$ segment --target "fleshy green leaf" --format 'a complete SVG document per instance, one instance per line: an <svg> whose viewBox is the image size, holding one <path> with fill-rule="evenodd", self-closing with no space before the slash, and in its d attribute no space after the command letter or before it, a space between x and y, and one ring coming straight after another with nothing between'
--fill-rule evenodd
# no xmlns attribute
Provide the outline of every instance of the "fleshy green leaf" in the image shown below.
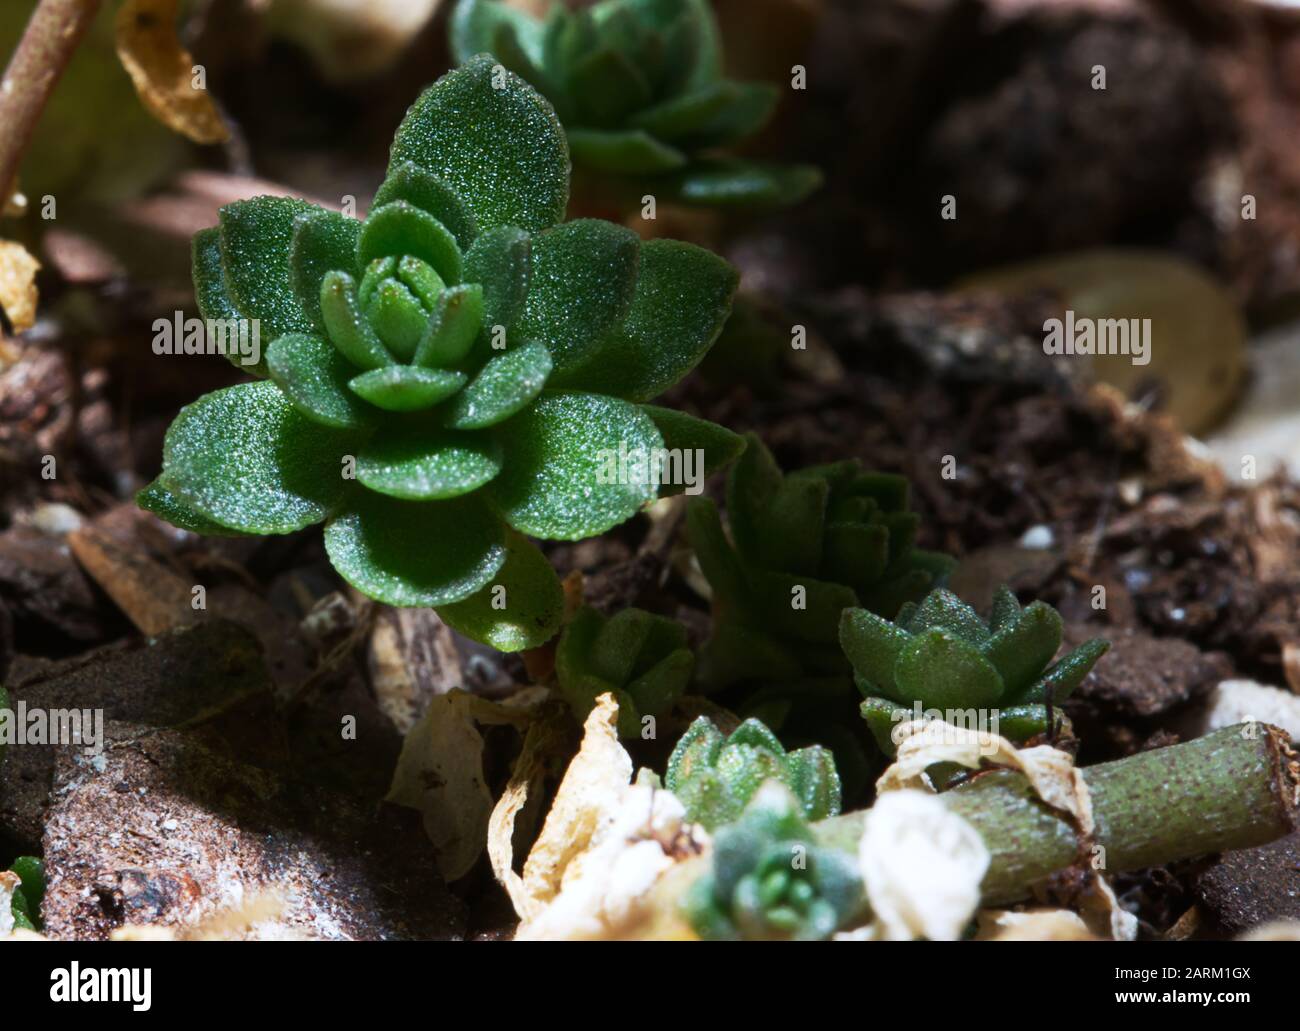
<svg viewBox="0 0 1300 1031"><path fill-rule="evenodd" d="M995 705L1002 697L1003 685L996 669L974 647L940 630L933 629L922 632L904 647L895 668L895 681L903 697L918 700L925 706L944 709L981 708Z"/></svg>
<svg viewBox="0 0 1300 1031"><path fill-rule="evenodd" d="M642 111L630 119L630 124L656 137L667 140L673 140L699 133L703 127L736 102L740 95L739 86L727 81L716 81L692 92L675 96Z"/></svg>
<svg viewBox="0 0 1300 1031"><path fill-rule="evenodd" d="M425 334L431 316L414 292L399 278L381 275L363 279L359 294L366 319L386 349L400 361L410 362ZM373 286L366 280L377 279ZM376 271L382 268L382 263L375 267Z"/></svg>
<svg viewBox="0 0 1300 1031"><path fill-rule="evenodd" d="M1027 701L1037 701L1044 698L1047 690L1051 690L1053 699L1058 703L1065 700L1083 681L1096 663L1109 649L1109 641L1098 638L1089 640L1064 656L1021 696Z"/></svg>
<svg viewBox="0 0 1300 1031"><path fill-rule="evenodd" d="M826 526L824 550L826 569L835 571L837 578L854 585L871 585L885 574L888 563L889 533L884 526L859 523L833 523Z"/></svg>
<svg viewBox="0 0 1300 1031"><path fill-rule="evenodd" d="M523 49L535 63L542 62L542 29L539 21L524 12L494 0L461 0L456 5L449 24L449 35L452 54L457 63L464 64L476 55L492 51L494 38L499 27L505 25L513 28Z"/></svg>
<svg viewBox="0 0 1300 1031"><path fill-rule="evenodd" d="M618 125L628 114L647 105L651 99L651 88L643 73L622 52L606 47L587 54L577 61L569 73L568 92L578 105L578 124L583 126L610 127Z"/></svg>
<svg viewBox="0 0 1300 1031"><path fill-rule="evenodd" d="M765 208L793 205L802 201L822 184L822 174L812 166L764 163L735 159L718 159L694 164L668 177L663 186L664 194L684 204L710 207Z"/></svg>
<svg viewBox="0 0 1300 1031"><path fill-rule="evenodd" d="M503 225L480 235L464 257L464 278L467 283L478 283L483 287L484 328L490 331L492 326L512 327L523 311L528 292L531 262L531 238L525 231L515 226Z"/></svg>
<svg viewBox="0 0 1300 1031"><path fill-rule="evenodd" d="M758 561L761 554L758 541L757 521L784 480L783 473L769 450L755 434L746 434L747 447L731 468L728 479L726 503L733 536L739 552L751 561Z"/></svg>
<svg viewBox="0 0 1300 1031"><path fill-rule="evenodd" d="M197 306L204 320L234 324L244 319L228 289L221 260L221 232L218 227L198 231L193 237L191 247L193 281ZM266 376L264 354L255 366L243 366L236 351L230 351L224 356L242 370L258 376Z"/></svg>
<svg viewBox="0 0 1300 1031"><path fill-rule="evenodd" d="M513 652L537 647L549 640L559 629L564 613L564 593L559 579L543 552L521 535L509 533L506 543L507 551L504 563L487 586L464 600L438 609L439 616L452 628L468 637L504 652ZM497 604L499 598L504 603L503 607Z"/></svg>
<svg viewBox="0 0 1300 1031"><path fill-rule="evenodd" d="M501 425L499 433L505 455L503 470L488 488L510 525L521 532L544 539L577 540L601 533L626 520L658 493L656 482L616 482L636 477L619 475L619 454L646 455L662 446L662 438L651 420L635 406L610 398L592 394L543 392L535 404Z"/></svg>
<svg viewBox="0 0 1300 1031"><path fill-rule="evenodd" d="M349 508L326 525L324 537L329 560L346 581L371 598L395 606L440 606L464 600L491 582L505 560L504 528L477 495L432 502L404 501L360 489L350 496Z"/></svg>
<svg viewBox="0 0 1300 1031"><path fill-rule="evenodd" d="M357 268L366 269L372 261L386 257L412 256L427 262L449 284L460 283L462 269L462 256L453 233L431 214L404 200L396 200L372 210L362 225L357 244Z"/></svg>
<svg viewBox="0 0 1300 1031"><path fill-rule="evenodd" d="M894 675L899 657L912 640L912 635L905 630L865 609L854 608L844 611L840 620L839 638L841 646L858 676L870 684L873 694L890 696L894 694ZM911 699L896 698L899 702Z"/></svg>
<svg viewBox="0 0 1300 1031"><path fill-rule="evenodd" d="M483 434L460 433L420 424L386 427L369 442L357 456L357 480L372 490L405 500L430 500L452 498L469 493L493 479L501 468L500 449L492 438Z"/></svg>
<svg viewBox="0 0 1300 1031"><path fill-rule="evenodd" d="M558 98L562 92L543 67L530 54L520 40L519 35L513 26L502 24L496 29L490 51L501 64L548 98Z"/></svg>
<svg viewBox="0 0 1300 1031"><path fill-rule="evenodd" d="M686 165L686 156L675 148L657 139L642 129L618 130L583 129L576 128L569 131L568 140L574 161L589 168L616 174L649 174L673 171Z"/></svg>
<svg viewBox="0 0 1300 1031"><path fill-rule="evenodd" d="M549 104L531 87L509 72L500 77L501 88L494 88L495 59L482 55L471 58L427 89L413 105L399 127L392 146L390 169L411 162L432 172L450 186L473 212L480 232L509 223L535 233L562 220L568 197L569 155L563 131Z"/></svg>
<svg viewBox="0 0 1300 1031"><path fill-rule="evenodd" d="M624 227L597 219L583 219L565 223L535 236L532 242L532 265L531 282L519 330L525 337L545 344L553 357L555 383L562 386L564 372L585 362L604 336L626 317L636 289L641 245L635 233Z"/></svg>
<svg viewBox="0 0 1300 1031"><path fill-rule="evenodd" d="M255 534L291 533L325 519L341 500L344 486L341 459L357 442L357 434L321 426L299 413L275 384L259 380L210 393L183 408L167 432L164 444L164 482L184 503L206 517L231 528Z"/></svg>
<svg viewBox="0 0 1300 1031"><path fill-rule="evenodd" d="M292 331L310 332L313 327L294 290L290 270L290 252L296 219L302 214L322 209L296 198L260 196L227 205L220 210L220 246L227 287L238 309L248 317L259 319L262 338L271 339Z"/></svg>
<svg viewBox="0 0 1300 1031"><path fill-rule="evenodd" d="M727 82L730 91L724 102L720 103L709 117L701 117L689 127L682 125L680 133L698 146L723 146L745 138L759 131L770 119L778 100L778 89L770 83L745 83Z"/></svg>
<svg viewBox="0 0 1300 1031"><path fill-rule="evenodd" d="M620 734L629 737L639 734L641 729L639 717L647 715L663 717L688 688L694 671L695 657L690 650L683 648L670 653L644 673L628 684L625 689L636 704L637 712L634 718L625 723L620 712Z"/></svg>
<svg viewBox="0 0 1300 1031"><path fill-rule="evenodd" d="M347 383L350 390L375 406L388 411L405 412L424 410L452 396L464 386L467 378L462 372L403 365L394 365L379 369L374 369L354 377Z"/></svg>
<svg viewBox="0 0 1300 1031"><path fill-rule="evenodd" d="M811 820L820 820L839 813L841 806L841 783L833 755L830 750L817 744L788 753L787 761L791 772L790 787L799 801L805 817Z"/></svg>
<svg viewBox="0 0 1300 1031"><path fill-rule="evenodd" d="M733 620L724 620L716 625L714 635L701 650L697 667L699 682L704 693L714 693L745 680L789 681L802 677L803 670L798 658L767 634L747 627ZM707 571L708 567L702 559L701 564ZM692 540L697 539L692 531Z"/></svg>
<svg viewBox="0 0 1300 1031"><path fill-rule="evenodd" d="M136 495L136 504L172 525L185 530L207 536L245 536L240 531L231 529L204 516L186 504L166 486L164 477L160 476Z"/></svg>
<svg viewBox="0 0 1300 1031"><path fill-rule="evenodd" d="M326 209L314 209L299 215L296 221L290 249L291 282L298 305L317 330L325 329L320 307L321 285L326 274L335 270L356 273L356 251L361 222Z"/></svg>
<svg viewBox="0 0 1300 1031"><path fill-rule="evenodd" d="M687 781L715 765L724 742L723 736L708 717L700 716L693 721L675 746L666 767L665 786L674 793Z"/></svg>
<svg viewBox="0 0 1300 1031"><path fill-rule="evenodd" d="M355 369L329 342L310 334L292 333L280 337L271 344L266 359L269 375L300 412L316 423L343 429L360 429L372 424L374 415L348 387L348 382L355 374Z"/></svg>
<svg viewBox="0 0 1300 1031"><path fill-rule="evenodd" d="M355 281L348 273L331 271L322 281L320 302L323 319L331 343L354 365L362 369L377 369L393 364L393 358L361 311Z"/></svg>
<svg viewBox="0 0 1300 1031"><path fill-rule="evenodd" d="M710 498L692 498L687 505L688 536L702 570L713 589L715 598L735 605L749 596L748 582L739 558L724 533L716 504Z"/></svg>
<svg viewBox="0 0 1300 1031"><path fill-rule="evenodd" d="M583 352L575 352L566 379L557 381L573 388L596 391L636 401L648 401L682 379L699 362L722 331L739 278L734 268L717 256L694 245L672 240L653 240L642 245L639 270L633 298L624 324Z"/></svg>
<svg viewBox="0 0 1300 1031"><path fill-rule="evenodd" d="M552 368L550 354L542 344L529 343L500 354L487 362L477 376L449 405L443 418L446 426L463 430L481 429L501 422L523 409L541 393Z"/></svg>
<svg viewBox="0 0 1300 1031"><path fill-rule="evenodd" d="M941 629L977 648L983 648L990 642L990 635L987 628L974 609L948 590L939 589L929 593L917 608L907 627L913 634L920 634L929 629L936 628Z"/></svg>
<svg viewBox="0 0 1300 1031"><path fill-rule="evenodd" d="M468 353L478 336L484 317L484 302L482 286L475 284L463 284L447 288L442 292L414 355L414 364L430 367L448 367L459 363Z"/></svg>
<svg viewBox="0 0 1300 1031"><path fill-rule="evenodd" d="M1045 733L1048 728L1047 710L1045 704L1028 704L999 709L996 733L1016 743L1024 742L1035 735ZM1066 718L1060 709L1055 709L1053 713L1054 721L1059 728Z"/></svg>
<svg viewBox="0 0 1300 1031"><path fill-rule="evenodd" d="M826 481L815 477L793 475L786 478L756 520L758 546L768 567L799 575L816 576L821 561L826 511L830 488Z"/></svg>
<svg viewBox="0 0 1300 1031"><path fill-rule="evenodd" d="M989 622L990 631L995 635L1008 627L1021 611L1021 607L1015 594L1007 585L1003 584L995 588Z"/></svg>
<svg viewBox="0 0 1300 1031"><path fill-rule="evenodd" d="M913 711L886 698L870 696L860 705L860 712L877 745L885 755L892 758L896 754L897 748L892 736L894 728L913 719Z"/></svg>
<svg viewBox="0 0 1300 1031"><path fill-rule="evenodd" d="M1009 696L1016 696L1038 678L1051 662L1060 646L1062 635L1062 620L1057 610L1042 602L1035 602L1025 608L1014 622L991 639L985 649L985 655L998 671L1002 678Z"/></svg>
<svg viewBox="0 0 1300 1031"><path fill-rule="evenodd" d="M767 570L756 570L750 578L754 604L758 607L764 622L781 634L803 641L832 643L836 640L839 618L844 609L858 606L857 596L850 587L814 578ZM795 607L801 601L803 607Z"/></svg>
<svg viewBox="0 0 1300 1031"><path fill-rule="evenodd" d="M398 200L405 201L433 216L453 234L462 252L468 250L478 235L477 228L473 214L452 188L428 170L409 162L392 169L378 190L372 202L372 211Z"/></svg>
<svg viewBox="0 0 1300 1031"><path fill-rule="evenodd" d="M703 455L703 469L698 471L701 481L735 460L747 446L745 438L707 420L701 419L676 410L652 405L642 405L642 410L654 421L664 440L664 446L671 452L701 451ZM670 496L682 492L687 485L670 483L661 485L661 496Z"/></svg>

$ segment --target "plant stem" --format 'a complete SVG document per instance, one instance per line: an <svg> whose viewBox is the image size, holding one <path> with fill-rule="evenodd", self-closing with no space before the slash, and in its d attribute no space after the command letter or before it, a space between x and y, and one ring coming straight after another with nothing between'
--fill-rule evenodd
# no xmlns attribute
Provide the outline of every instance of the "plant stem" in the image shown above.
<svg viewBox="0 0 1300 1031"><path fill-rule="evenodd" d="M41 0L30 19L0 83L0 208L6 203L13 189L19 166L32 134L51 93L76 48L98 11L102 0Z"/></svg>
<svg viewBox="0 0 1300 1031"><path fill-rule="evenodd" d="M1202 738L1087 768L1083 775L1090 791L1098 845L1104 849L1104 869L1111 873L1164 864L1209 853L1258 846L1292 832L1300 821L1300 762L1283 733L1262 723L1226 727ZM1072 823L1038 800L1023 775L1008 770L983 774L940 797L980 833L992 857L981 891L983 905L1001 905L1028 897L1032 885L1078 860L1078 844ZM865 809L817 823L817 835L825 844L854 851L861 832Z"/></svg>

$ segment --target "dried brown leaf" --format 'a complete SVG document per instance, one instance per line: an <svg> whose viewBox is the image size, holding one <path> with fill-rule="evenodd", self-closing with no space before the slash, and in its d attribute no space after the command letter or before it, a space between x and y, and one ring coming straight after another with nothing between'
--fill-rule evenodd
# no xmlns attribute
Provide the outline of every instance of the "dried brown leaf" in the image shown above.
<svg viewBox="0 0 1300 1031"><path fill-rule="evenodd" d="M11 241L0 240L0 305L15 333L20 333L34 325L38 296L34 278L41 264L19 244Z"/></svg>
<svg viewBox="0 0 1300 1031"><path fill-rule="evenodd" d="M116 47L119 59L130 77L142 103L162 124L198 144L214 144L229 140L230 132L207 91L195 87L196 64L191 54L182 47L176 34L177 0L124 0L116 18Z"/></svg>
<svg viewBox="0 0 1300 1031"><path fill-rule="evenodd" d="M424 717L413 727L405 739L387 800L422 811L425 830L436 849L439 871L448 883L467 874L484 850L488 839L488 823L494 802L487 786L483 763L484 740L479 725L512 725L522 728L533 720L526 708L488 701L458 689L433 699Z"/></svg>

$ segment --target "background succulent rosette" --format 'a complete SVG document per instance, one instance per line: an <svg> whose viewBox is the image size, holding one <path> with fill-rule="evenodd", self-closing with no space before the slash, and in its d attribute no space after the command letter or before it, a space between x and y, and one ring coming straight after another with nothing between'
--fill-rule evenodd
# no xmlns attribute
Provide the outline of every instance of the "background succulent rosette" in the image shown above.
<svg viewBox="0 0 1300 1031"><path fill-rule="evenodd" d="M708 0L609 0L572 10L555 1L540 19L498 0L459 0L451 19L450 44L456 61L465 62L485 51L547 95L566 127L576 163L597 173L634 178L640 184L652 177L654 191L680 203L721 208L782 206L800 202L821 184L821 174L811 166L759 161L732 155L730 149L756 134L771 120L780 92L773 83L736 81L725 76L720 31Z"/></svg>

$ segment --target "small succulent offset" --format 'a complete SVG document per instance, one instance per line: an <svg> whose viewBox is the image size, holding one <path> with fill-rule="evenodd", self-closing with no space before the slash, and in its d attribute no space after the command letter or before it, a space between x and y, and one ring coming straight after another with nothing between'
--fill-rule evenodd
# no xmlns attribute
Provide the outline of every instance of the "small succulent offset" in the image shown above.
<svg viewBox="0 0 1300 1031"><path fill-rule="evenodd" d="M556 647L556 676L560 691L580 722L589 714L598 696L610 691L619 703L619 735L627 739L640 735L643 717L663 718L689 685L693 674L695 657L687 645L686 629L673 620L634 608L624 609L608 619L591 607L582 607L566 627Z"/></svg>
<svg viewBox="0 0 1300 1031"><path fill-rule="evenodd" d="M867 698L861 710L881 748L891 755L895 748L889 733L899 720L910 718L916 704L927 710L997 710L997 732L1014 741L1048 731L1048 703L1061 703L1084 679L1110 645L1103 639L1091 639L1052 663L1062 641L1062 619L1055 609L1040 600L1022 608L1013 592L1003 585L996 591L988 623L950 591L937 589L918 605L906 604L892 623L865 609L845 610L840 627L840 643L853 666L858 687Z"/></svg>
<svg viewBox="0 0 1300 1031"><path fill-rule="evenodd" d="M804 819L817 820L840 814L841 784L832 753L828 749L815 745L789 752L761 721L748 718L726 738L709 719L702 715L693 722L674 749L666 769L665 786L681 801L690 819L711 831L738 819L761 786L771 779L779 782L792 791Z"/></svg>
<svg viewBox="0 0 1300 1031"><path fill-rule="evenodd" d="M564 221L571 163L562 128L544 97L484 56L443 77L420 96L395 133L388 173L364 222L289 198L261 197L223 207L219 226L195 235L193 275L200 309L209 325L256 325L269 340L261 380L215 391L183 409L166 434L162 475L139 495L139 504L180 527L207 534L285 534L322 522L328 556L344 579L372 598L397 606L431 606L462 633L506 651L537 646L557 631L564 607L557 577L529 537L574 541L601 533L629 518L660 492L653 477L610 476L610 454L652 454L665 447L705 448L706 469L735 456L740 438L702 420L646 404L693 368L715 340L728 314L738 275L725 261L699 247L667 239L643 243L624 227L597 220Z"/></svg>
<svg viewBox="0 0 1300 1031"><path fill-rule="evenodd" d="M842 610L861 606L891 616L904 602L920 598L952 569L951 558L913 548L919 516L909 511L909 485L904 477L864 471L855 459L784 474L760 439L750 434L745 451L730 469L726 498L732 541L724 534L716 505L710 499L693 499L688 509L688 530L701 567L714 593L715 633L701 656L701 681L707 690L718 691L744 680L787 680L803 676L844 675L848 670L835 642Z"/></svg>
<svg viewBox="0 0 1300 1031"><path fill-rule="evenodd" d="M682 902L686 917L700 938L715 940L824 940L862 914L865 896L853 856L817 844L795 798L781 785L770 781L760 789L739 820L720 829L713 839L712 868L688 887Z"/></svg>
<svg viewBox="0 0 1300 1031"><path fill-rule="evenodd" d="M547 95L565 126L576 163L602 174L655 178L656 192L683 203L717 207L758 207L798 203L820 184L820 174L811 167L756 162L721 156L718 152L756 133L771 118L779 93L772 84L739 82L724 78L718 25L707 0L609 0L573 11L555 1L541 20L497 0L460 0L451 19L450 38L454 58L462 63L485 51Z"/></svg>
<svg viewBox="0 0 1300 1031"><path fill-rule="evenodd" d="M11 913L15 927L30 930L38 930L42 927L41 910L45 889L45 875L43 862L40 858L32 856L22 856L15 859L9 869L19 877L21 882L11 895Z"/></svg>

